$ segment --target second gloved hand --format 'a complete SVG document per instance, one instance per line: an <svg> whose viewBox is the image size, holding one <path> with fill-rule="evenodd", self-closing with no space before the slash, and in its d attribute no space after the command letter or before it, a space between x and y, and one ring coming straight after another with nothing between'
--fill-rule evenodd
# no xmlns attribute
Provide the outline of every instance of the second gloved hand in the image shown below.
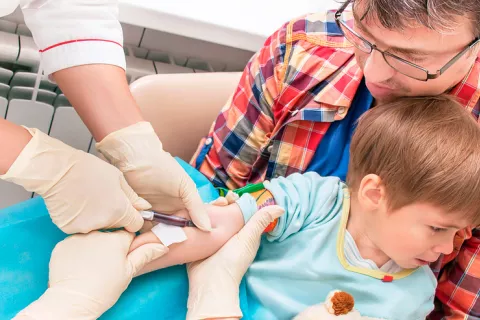
<svg viewBox="0 0 480 320"><path fill-rule="evenodd" d="M242 313L240 309L239 288L241 281L248 268L253 261L259 248L262 234L266 227L274 220L283 214L284 210L280 207L275 205L262 208L257 212L253 216L240 231L229 240L220 250L210 257L204 260L191 263L187 266L189 281L189 291L187 320L193 320L219 318L242 318ZM220 197L214 204L222 206L227 204L228 200Z"/></svg>
<svg viewBox="0 0 480 320"><path fill-rule="evenodd" d="M10 181L22 186L27 190L38 194L44 198L47 208L54 223L63 231L67 233L86 233L92 230L123 227L132 232L138 231L143 226L143 219L137 210L146 210L151 207L148 202L140 198L127 183L122 173L116 168L92 155L73 148L56 139L50 137L37 129L26 129L32 134L32 138L5 175L0 176L3 180Z"/></svg>
<svg viewBox="0 0 480 320"><path fill-rule="evenodd" d="M19 313L14 320L85 320L96 319L108 309L113 306L130 283L134 275L148 263L160 257L169 251L162 244L146 244L129 253L129 248L134 238L134 234L125 231L105 232L94 231L90 233L73 235L57 244L52 253L49 266L49 287L41 297Z"/></svg>
<svg viewBox="0 0 480 320"><path fill-rule="evenodd" d="M110 134L96 145L99 152L112 164L123 172L128 183L137 192L139 196L151 203L153 210L170 213L186 208L192 220L200 229L207 230L211 229L210 221L197 190L193 181L171 155L163 150L161 142L149 122L140 122Z"/></svg>

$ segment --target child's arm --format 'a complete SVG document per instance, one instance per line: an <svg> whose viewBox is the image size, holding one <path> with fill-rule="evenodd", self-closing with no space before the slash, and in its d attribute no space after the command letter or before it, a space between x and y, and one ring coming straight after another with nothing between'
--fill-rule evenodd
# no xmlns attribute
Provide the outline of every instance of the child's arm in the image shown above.
<svg viewBox="0 0 480 320"><path fill-rule="evenodd" d="M285 214L279 218L273 231L269 233L269 240L276 240L281 241L293 234L309 226L327 220L330 215L338 212L342 202L343 185L338 178L328 177L322 177L315 173L308 173L304 174L293 174L286 178L281 177L265 183L265 187L273 196L275 201L266 201L266 205L276 204L285 209ZM146 266L140 273L141 274L179 264L200 260L210 256L221 248L233 235L237 233L259 208L254 198L248 194L244 194L236 203L224 207L208 205L207 209L212 223L212 231L207 233L191 227L183 228L188 238L185 242L169 245L170 251L162 257ZM131 250L145 243L159 243L160 241L151 231L137 237L132 244Z"/></svg>
<svg viewBox="0 0 480 320"><path fill-rule="evenodd" d="M226 206L217 206L207 205L207 211L210 217L212 225L212 232L205 232L193 227L182 228L188 239L180 243L176 243L169 246L169 252L160 258L150 263L136 275L139 275L175 265L187 263L204 259L210 256L220 249L231 237L241 230L244 225L244 219L239 207L236 203ZM131 246L130 251L147 243L162 243L153 232L149 231L136 237ZM181 216L186 214L183 210L176 214Z"/></svg>
<svg viewBox="0 0 480 320"><path fill-rule="evenodd" d="M327 221L339 212L343 202L343 190L344 185L338 178L332 177L320 177L315 171L302 174L296 173L286 177L281 177L273 179L269 182L264 182L265 189L257 192L251 196L247 194L243 196L237 201L246 220L252 215L261 207L276 204L285 209L285 214L278 219L273 230L269 232L268 239L272 241L282 241L293 234L310 227Z"/></svg>

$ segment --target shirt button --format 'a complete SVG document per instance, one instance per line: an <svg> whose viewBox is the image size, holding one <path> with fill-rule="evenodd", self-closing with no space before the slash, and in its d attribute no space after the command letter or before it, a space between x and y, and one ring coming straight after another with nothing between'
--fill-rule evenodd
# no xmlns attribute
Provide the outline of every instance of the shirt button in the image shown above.
<svg viewBox="0 0 480 320"><path fill-rule="evenodd" d="M211 144L212 144L213 141L214 140L210 137L206 139L205 144L207 146Z"/></svg>
<svg viewBox="0 0 480 320"><path fill-rule="evenodd" d="M268 148L267 146L267 150L270 154L272 152L273 148L273 147L271 144Z"/></svg>
<svg viewBox="0 0 480 320"><path fill-rule="evenodd" d="M342 115L346 112L346 108L344 107L340 107L338 110L338 114Z"/></svg>

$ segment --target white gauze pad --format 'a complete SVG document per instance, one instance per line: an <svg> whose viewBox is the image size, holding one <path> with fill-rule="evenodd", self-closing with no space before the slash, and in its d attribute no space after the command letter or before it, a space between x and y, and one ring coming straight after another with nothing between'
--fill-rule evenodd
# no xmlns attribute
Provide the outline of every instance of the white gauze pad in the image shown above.
<svg viewBox="0 0 480 320"><path fill-rule="evenodd" d="M180 243L188 239L182 227L174 226L161 223L156 224L151 230L165 246L169 246L175 243Z"/></svg>

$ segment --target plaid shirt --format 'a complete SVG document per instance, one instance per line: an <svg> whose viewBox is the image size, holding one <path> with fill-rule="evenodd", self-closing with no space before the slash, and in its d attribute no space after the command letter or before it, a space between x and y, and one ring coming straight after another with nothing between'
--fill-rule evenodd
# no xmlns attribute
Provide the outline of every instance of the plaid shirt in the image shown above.
<svg viewBox="0 0 480 320"><path fill-rule="evenodd" d="M307 15L287 23L266 40L264 46L252 58L247 65L236 90L215 121L207 137L201 141L192 163L216 185L233 189L280 176L287 176L295 172L305 172L322 138L332 122L342 120L348 111L363 75L355 60L352 47L341 34L334 20L334 12ZM442 257L432 267L439 280L437 292L437 310L431 315L431 319L477 319L480 315L480 303L478 299L480 292L480 231L463 230L456 235L454 252L448 256ZM451 92L475 118L479 119L480 73L480 56L464 80L453 88Z"/></svg>

